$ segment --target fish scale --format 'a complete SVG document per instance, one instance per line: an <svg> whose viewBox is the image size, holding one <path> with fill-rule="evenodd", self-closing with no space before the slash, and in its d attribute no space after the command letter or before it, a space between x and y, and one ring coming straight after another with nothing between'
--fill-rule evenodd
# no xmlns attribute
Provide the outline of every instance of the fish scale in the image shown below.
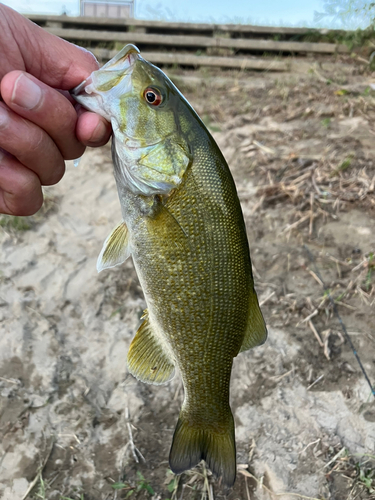
<svg viewBox="0 0 375 500"><path fill-rule="evenodd" d="M127 360L129 372L143 382L160 384L170 381L176 367L181 375L184 387L184 399L174 435L170 455L170 465L173 472L180 473L196 465L203 459L228 487L234 483L236 472L234 422L229 403L229 388L233 359L239 352L264 343L267 333L254 288L249 249L244 221L234 182L224 158L209 132L184 97L160 70L141 58L138 49L128 45L111 61L89 78L90 97L84 94L84 81L72 95L89 109L111 117L114 131L112 150L116 180L123 216L123 220L106 240L98 261L98 270L120 264L131 255L148 305L142 323L130 347ZM107 70L113 71L113 94L111 90ZM119 85L127 91L121 95L116 89ZM146 102L149 95L156 96L151 102Z"/></svg>

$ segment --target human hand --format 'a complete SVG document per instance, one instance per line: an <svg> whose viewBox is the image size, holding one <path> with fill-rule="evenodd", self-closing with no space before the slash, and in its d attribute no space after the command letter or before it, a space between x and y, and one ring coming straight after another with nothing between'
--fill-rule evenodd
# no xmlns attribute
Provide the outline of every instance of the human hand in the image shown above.
<svg viewBox="0 0 375 500"><path fill-rule="evenodd" d="M19 215L30 215L38 211L43 202L42 185L51 185L56 183L62 178L65 169L64 160L73 159L81 156L86 146L100 146L108 142L111 132L110 124L97 114L85 111L72 101L67 91L75 87L90 75L98 66L97 61L91 53L44 31L44 30L6 6L0 4L0 207L0 213Z"/></svg>

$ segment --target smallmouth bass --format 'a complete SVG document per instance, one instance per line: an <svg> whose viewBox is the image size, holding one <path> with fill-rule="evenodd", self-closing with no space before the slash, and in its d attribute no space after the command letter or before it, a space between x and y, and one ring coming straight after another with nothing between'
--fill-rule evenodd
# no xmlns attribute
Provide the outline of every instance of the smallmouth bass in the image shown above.
<svg viewBox="0 0 375 500"><path fill-rule="evenodd" d="M121 264L131 255L148 305L142 323L130 346L127 361L129 372L144 383L163 384L172 379L176 367L181 373L185 395L172 443L169 460L172 471L178 474L196 466L203 458L211 470L228 486L233 485L236 475L236 460L234 422L229 403L229 387L233 359L238 353L261 344L266 340L267 331L254 288L249 249L244 221L234 182L226 162L214 140L189 103L161 70L143 59L135 45L126 45L119 54L72 91L73 97L86 108L103 116L111 122L113 130L112 151L114 170L123 219L106 240L98 260L98 271Z"/></svg>

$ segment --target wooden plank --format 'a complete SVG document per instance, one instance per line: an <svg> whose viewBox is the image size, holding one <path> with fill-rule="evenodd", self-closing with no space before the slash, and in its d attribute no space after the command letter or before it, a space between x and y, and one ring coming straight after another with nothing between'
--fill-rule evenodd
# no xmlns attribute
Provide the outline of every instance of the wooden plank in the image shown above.
<svg viewBox="0 0 375 500"><path fill-rule="evenodd" d="M265 26L258 26L242 24L221 24L199 23L168 22L162 21L131 19L117 19L90 17L80 17L58 16L30 14L26 16L36 24L44 25L48 22L58 22L71 25L75 24L79 26L90 25L97 25L99 30L104 26L112 27L137 26L157 29L208 32L254 33L265 34L277 34L300 35L311 33L323 35L344 33L344 30L308 28Z"/></svg>
<svg viewBox="0 0 375 500"><path fill-rule="evenodd" d="M188 23L172 22L132 19L113 19L109 18L87 17L51 16L37 15L31 14L27 16L29 19L37 24L44 25L48 22L53 21L63 22L65 24L75 24L79 26L86 25L97 25L99 30L104 26L113 27L136 26L150 28L163 29L180 30L203 31L207 31L211 32L215 30L218 25L206 23Z"/></svg>
<svg viewBox="0 0 375 500"><path fill-rule="evenodd" d="M304 52L325 53L348 52L348 46L329 43L296 42L290 41L257 40L245 39L230 39L218 37L214 39L217 41L217 46L222 47L239 49L267 51L288 52Z"/></svg>
<svg viewBox="0 0 375 500"><path fill-rule="evenodd" d="M289 66L288 62L275 60L245 58L206 56L198 56L186 54L156 53L149 52L151 53L144 52L142 54L145 59L156 64L174 64L200 66L208 66L226 68L232 68L253 70L276 71L289 71Z"/></svg>
<svg viewBox="0 0 375 500"><path fill-rule="evenodd" d="M282 34L291 35L321 34L319 35L336 34L341 34L345 32L344 30L334 29L309 28L307 27L289 27L267 26L263 26L235 24L219 24L215 26L215 31L246 33L273 34L272 35Z"/></svg>
<svg viewBox="0 0 375 500"><path fill-rule="evenodd" d="M132 32L120 32L50 28L46 27L46 31L68 40L112 41L148 45L164 45L171 46L205 48L210 47L239 49L263 51L290 52L304 52L325 53L348 52L348 48L344 45L340 45L323 43L296 42L265 40L237 39L214 37L197 36L181 35L168 35L148 34Z"/></svg>
<svg viewBox="0 0 375 500"><path fill-rule="evenodd" d="M146 60L156 64L170 64L198 66L207 66L227 68L273 71L288 71L290 67L288 61L283 61L268 59L257 59L237 57L231 57L197 56L188 54L170 53L144 52L142 51L141 55ZM102 60L109 60L117 54L117 51L100 48L90 48L89 50L98 58Z"/></svg>
<svg viewBox="0 0 375 500"><path fill-rule="evenodd" d="M126 43L157 45L163 45L203 47L208 47L217 46L216 39L211 37L180 35L169 35L147 34L132 32L117 32L107 31L85 30L68 29L48 28L47 26L46 31L68 40L110 41L114 41Z"/></svg>

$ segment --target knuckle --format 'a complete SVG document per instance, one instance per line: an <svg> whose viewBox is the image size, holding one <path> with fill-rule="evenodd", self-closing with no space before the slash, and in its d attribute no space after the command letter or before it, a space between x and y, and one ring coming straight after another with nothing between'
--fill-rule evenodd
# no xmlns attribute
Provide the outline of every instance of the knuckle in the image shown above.
<svg viewBox="0 0 375 500"><path fill-rule="evenodd" d="M12 152L20 162L26 165L33 161L34 158L36 158L44 151L48 148L48 141L46 133L40 128L27 122L25 119L20 119L22 120L18 125L17 129L18 135L18 145L16 151L16 138L14 139L12 147L13 151Z"/></svg>
<svg viewBox="0 0 375 500"><path fill-rule="evenodd" d="M67 101L67 106L62 107L61 112L56 118L53 131L50 132L50 136L54 139L56 144L65 160L70 160L82 155L85 147L77 140L76 133L77 115L72 105Z"/></svg>
<svg viewBox="0 0 375 500"><path fill-rule="evenodd" d="M30 177L28 178L24 178L19 181L13 193L6 193L6 202L9 209L13 214L23 216L32 215L40 209L43 203L43 197L40 184L38 182L35 178Z"/></svg>
<svg viewBox="0 0 375 500"><path fill-rule="evenodd" d="M54 129L54 135L63 134L65 137L67 133L71 133L75 131L77 116L76 112L71 103L63 96L59 94L59 105L56 107L54 120L51 125Z"/></svg>
<svg viewBox="0 0 375 500"><path fill-rule="evenodd" d="M77 142L77 143L71 145L71 147L65 151L64 158L66 160L72 160L82 156L85 150L85 146L82 144Z"/></svg>
<svg viewBox="0 0 375 500"><path fill-rule="evenodd" d="M22 176L18 181L15 192L15 195L20 199L25 198L27 199L31 197L35 192L39 186L37 185L39 184L35 176Z"/></svg>
<svg viewBox="0 0 375 500"><path fill-rule="evenodd" d="M61 156L59 159L55 161L53 167L48 169L48 174L45 175L42 181L43 185L47 186L57 184L62 178L65 172L65 163L62 158Z"/></svg>
<svg viewBox="0 0 375 500"><path fill-rule="evenodd" d="M23 149L20 148L17 155L17 159L23 164L28 166L37 172L43 185L52 185L57 183L63 177L65 170L65 163L57 146L43 129L36 127L32 127L25 136L25 140Z"/></svg>
<svg viewBox="0 0 375 500"><path fill-rule="evenodd" d="M33 215L39 211L43 204L43 195L42 195L37 199L33 199L31 203L28 205L23 204L25 203L21 203L21 208L18 210L17 215L24 216L29 216Z"/></svg>
<svg viewBox="0 0 375 500"><path fill-rule="evenodd" d="M74 131L75 129L77 119L77 115L72 105L64 98L67 104L68 105L64 106L61 118L61 128L65 129L66 130Z"/></svg>
<svg viewBox="0 0 375 500"><path fill-rule="evenodd" d="M29 133L27 138L27 142L29 146L27 152L22 153L25 154L30 155L38 154L40 150L44 149L46 145L46 140L47 138L45 132L40 128L36 127L32 127L32 129L29 129Z"/></svg>

